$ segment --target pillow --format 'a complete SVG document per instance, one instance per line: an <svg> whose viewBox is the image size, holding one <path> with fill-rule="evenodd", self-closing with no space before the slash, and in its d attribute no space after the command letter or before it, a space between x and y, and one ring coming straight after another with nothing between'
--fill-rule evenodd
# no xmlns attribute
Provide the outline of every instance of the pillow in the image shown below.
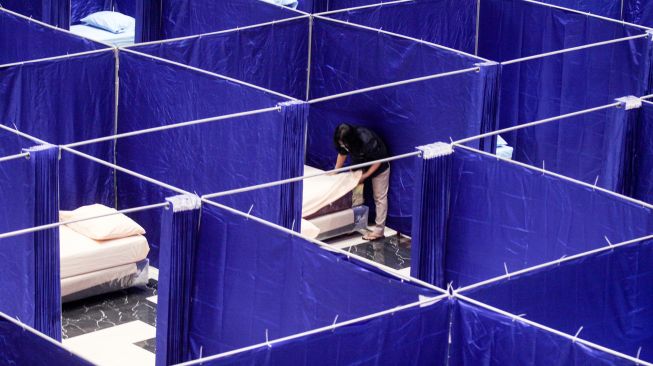
<svg viewBox="0 0 653 366"><path fill-rule="evenodd" d="M127 30L135 27L135 19L126 15L117 12L107 11L101 11L89 15L81 20L84 24L101 29L105 30L112 33L122 33Z"/></svg>
<svg viewBox="0 0 653 366"><path fill-rule="evenodd" d="M144 229L134 221L122 213L109 216L68 224L66 226L85 236L95 240L106 240L117 239L145 233ZM75 220L117 212L115 209L98 204L87 206L83 206L73 211L70 211L70 215L67 220Z"/></svg>

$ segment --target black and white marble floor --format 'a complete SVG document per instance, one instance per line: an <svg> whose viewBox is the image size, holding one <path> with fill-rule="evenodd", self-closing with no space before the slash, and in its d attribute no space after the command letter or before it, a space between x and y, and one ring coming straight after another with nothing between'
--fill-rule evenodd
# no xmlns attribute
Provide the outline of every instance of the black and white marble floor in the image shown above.
<svg viewBox="0 0 653 366"><path fill-rule="evenodd" d="M155 338L157 282L151 279L146 287L137 287L64 304L62 309L63 343L77 353L98 364L105 365L153 365L155 358Z"/></svg>

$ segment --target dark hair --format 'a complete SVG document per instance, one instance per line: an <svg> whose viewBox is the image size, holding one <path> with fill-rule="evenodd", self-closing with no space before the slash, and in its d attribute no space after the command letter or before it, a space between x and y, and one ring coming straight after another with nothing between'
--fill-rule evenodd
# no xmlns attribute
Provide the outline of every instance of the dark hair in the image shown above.
<svg viewBox="0 0 653 366"><path fill-rule="evenodd" d="M355 133L355 127L346 123L341 123L336 129L334 135L334 144L337 150L341 147L341 143L345 145L349 149L356 148L359 144L358 140Z"/></svg>

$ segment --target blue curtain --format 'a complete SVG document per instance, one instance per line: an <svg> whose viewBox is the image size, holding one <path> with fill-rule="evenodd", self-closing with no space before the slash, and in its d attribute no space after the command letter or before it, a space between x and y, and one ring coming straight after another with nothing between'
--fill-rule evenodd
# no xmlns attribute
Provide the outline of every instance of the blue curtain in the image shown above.
<svg viewBox="0 0 653 366"><path fill-rule="evenodd" d="M167 365L176 364L188 359L190 348L188 336L189 332L191 309L190 301L193 282L193 271L197 246L200 212L200 197L182 195L167 199L171 206L161 214L161 243L159 267L157 320L156 353L156 365Z"/></svg>
<svg viewBox="0 0 653 366"><path fill-rule="evenodd" d="M294 141L305 134L300 130L302 117L299 113L306 107L296 106L281 112L275 111L162 131L120 139L117 143L117 160L119 165L194 193L208 194L286 178L295 171L297 164L303 164L303 154L288 156L291 152L285 142ZM122 52L120 60L120 92L118 129L120 133L181 122L278 106L285 99L272 94L179 66L159 61L151 61L148 57ZM222 197L219 202L244 211L274 222L280 220L282 186ZM118 174L118 205L123 209L162 201L175 193L127 175ZM133 214L134 219L144 227L152 240L150 258L156 266L158 255L160 222L148 212ZM288 168L293 170L283 171L282 166L283 159L288 159ZM288 122L288 127L297 126L295 130L285 129ZM181 104L192 108L178 108ZM294 109L298 114L292 117ZM294 138L290 133L298 134ZM160 148L165 143L166 149Z"/></svg>
<svg viewBox="0 0 653 366"><path fill-rule="evenodd" d="M244 81L300 99L304 99L306 95L308 52L309 18L303 18L269 25L229 32L201 36L162 43L148 44L131 48L133 50L168 59Z"/></svg>
<svg viewBox="0 0 653 366"><path fill-rule="evenodd" d="M653 105L644 102L642 106L639 110L640 116L639 124L635 135L634 174L632 177L632 189L631 193L634 198L648 202L653 204Z"/></svg>
<svg viewBox="0 0 653 366"><path fill-rule="evenodd" d="M512 133L513 159L537 167L544 166L546 170L555 172L588 183L620 193L626 193L630 171L630 163L632 152L631 142L637 123L638 110L627 110L615 107L537 126L521 129Z"/></svg>
<svg viewBox="0 0 653 366"><path fill-rule="evenodd" d="M33 329L24 328L12 321L10 316L0 313L0 356L3 364L10 365L58 366L91 366L93 364L73 354L68 350L57 343L53 341L49 341L36 334Z"/></svg>
<svg viewBox="0 0 653 366"><path fill-rule="evenodd" d="M304 102L287 102L280 104L283 122L283 131L281 173L281 179L297 177L302 176L304 172L304 160L306 135L309 109L309 105ZM299 232L302 216L303 180L288 184L281 185L280 206L280 216L277 222L282 226Z"/></svg>
<svg viewBox="0 0 653 366"><path fill-rule="evenodd" d="M621 8L622 0L539 0L541 2L564 7L602 16L619 20L622 19ZM624 1L624 6L628 1L629 0ZM642 0L634 0L633 2L637 2Z"/></svg>
<svg viewBox="0 0 653 366"><path fill-rule="evenodd" d="M583 328L578 337L635 357L641 347L641 359L650 362L653 358L653 295L649 287L653 279L653 240L645 240L540 269L481 287L465 294L470 297L515 314L524 314L529 319L569 334L575 334L582 325Z"/></svg>
<svg viewBox="0 0 653 366"><path fill-rule="evenodd" d="M628 95L643 95L648 91L651 57L651 42L647 38L627 41L529 60L501 66L501 80L499 98L499 128L506 128L541 119L610 103L616 98ZM583 15L516 0L489 0L481 2L481 25L479 45L479 54L495 61L503 61L586 44L640 34L645 34L643 30ZM513 133L502 137L512 144ZM539 33L542 37L530 37Z"/></svg>
<svg viewBox="0 0 653 366"><path fill-rule="evenodd" d="M135 42L139 43L144 42L154 41L162 39L162 2L155 0L135 0L135 17L136 21L135 38Z"/></svg>
<svg viewBox="0 0 653 366"><path fill-rule="evenodd" d="M603 366L632 365L631 361L611 355L533 326L512 319L508 317L462 301L457 301L452 313L452 341L450 365L459 365L509 366L530 365L540 366L557 365L599 365ZM557 303L554 311L560 312ZM529 293L528 298L535 299L533 295ZM530 314L525 315L530 319Z"/></svg>
<svg viewBox="0 0 653 366"><path fill-rule="evenodd" d="M443 143L437 143L431 145L420 147L422 154L421 158L416 159L416 184L414 192L413 219L411 250L411 276L443 288L447 285L444 282L444 253L446 249L447 222L450 200L450 188L453 153L451 145Z"/></svg>
<svg viewBox="0 0 653 366"><path fill-rule="evenodd" d="M6 0L2 2L2 7L26 16L49 24L64 29L68 29L69 25L71 8L69 0Z"/></svg>
<svg viewBox="0 0 653 366"><path fill-rule="evenodd" d="M653 26L653 9L647 1L648 0L624 0L624 6L623 17L625 21L649 27Z"/></svg>
<svg viewBox="0 0 653 366"><path fill-rule="evenodd" d="M141 0L144 4L143 19L145 23L158 23L159 34L150 34L151 38L143 39L148 40L167 39L230 29L300 16L301 13L282 7L260 1L242 0L224 0L220 1L208 0L166 0L153 4L153 0ZM151 30L151 26L145 25Z"/></svg>
<svg viewBox="0 0 653 366"><path fill-rule="evenodd" d="M336 321L341 322L401 305L413 303L426 296L431 297L439 294L402 281L377 270L361 266L357 261L330 252L302 239L233 213L225 209L204 204L201 216L199 240L196 251L193 277L190 337L193 358L222 352L264 342L267 338L271 340L329 325Z"/></svg>
<svg viewBox="0 0 653 366"><path fill-rule="evenodd" d="M0 240L0 274L4 279L0 287L0 311L14 317L56 340L61 340L61 321L59 249L59 232L57 228L17 236ZM30 155L28 162L22 159L2 163L3 176L0 180L0 195L2 199L4 212L0 221L0 231L4 232L58 222L58 182L59 175L58 148L46 145L25 149Z"/></svg>
<svg viewBox="0 0 653 366"><path fill-rule="evenodd" d="M461 0L457 1L445 0L414 0L416 1L382 4L376 6L340 12L327 15L328 17L400 34L427 41L473 54L475 50L476 28L477 0ZM341 0L336 3L345 3ZM330 0L331 5L334 1Z"/></svg>
<svg viewBox="0 0 653 366"><path fill-rule="evenodd" d="M506 267L510 272L604 246L607 239L615 243L643 236L651 232L653 228L653 216L650 209L616 196L549 175L462 148L456 148L453 157L450 210L446 237L445 282L454 282L454 286L463 286L505 274Z"/></svg>
<svg viewBox="0 0 653 366"><path fill-rule="evenodd" d="M0 69L0 119L4 124L53 144L65 144L113 134L115 129L115 57L112 51L63 59L13 66ZM64 153L61 160L62 182L60 195L62 209L71 210L83 205L98 203L114 206L114 180L113 171L93 162ZM114 147L112 143L90 145L80 148L81 151L107 161L114 161ZM17 153L12 146L29 147L33 142L13 136L0 137L0 151L5 155ZM13 149L5 152L5 146ZM0 38L6 33L0 31Z"/></svg>
<svg viewBox="0 0 653 366"><path fill-rule="evenodd" d="M81 22L81 19L96 12L113 10L113 0L70 0L70 24L76 24Z"/></svg>
<svg viewBox="0 0 653 366"><path fill-rule="evenodd" d="M209 366L226 365L264 365L268 366L279 365L315 366L320 365L361 365L365 364L388 365L425 365L434 366L447 365L446 361L448 346L449 316L452 300L442 300L434 304L402 310L365 321L297 338L267 347L267 345L213 361L202 363Z"/></svg>
<svg viewBox="0 0 653 366"><path fill-rule="evenodd" d="M106 48L104 45L79 37L74 36L61 31L52 29L6 12L0 12L0 54L0 64L4 64L70 54L99 49ZM29 47L24 46L29 43Z"/></svg>

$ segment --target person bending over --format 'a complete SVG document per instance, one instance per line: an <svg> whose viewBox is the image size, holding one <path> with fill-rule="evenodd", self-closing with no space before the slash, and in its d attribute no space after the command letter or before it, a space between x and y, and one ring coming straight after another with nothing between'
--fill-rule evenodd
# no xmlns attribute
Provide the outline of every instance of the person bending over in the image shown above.
<svg viewBox="0 0 653 366"><path fill-rule="evenodd" d="M387 147L381 138L374 132L368 128L341 123L336 129L334 136L334 143L338 154L335 167L337 169L342 168L346 161L348 155L350 156L352 165L366 163L386 158L388 157ZM387 163L377 163L365 168L360 180L360 184L364 182L368 179L372 180L373 195L376 209L375 226L373 231L363 236L363 240L374 240L384 237L384 232L388 207L388 201L387 197L389 185L390 165Z"/></svg>

